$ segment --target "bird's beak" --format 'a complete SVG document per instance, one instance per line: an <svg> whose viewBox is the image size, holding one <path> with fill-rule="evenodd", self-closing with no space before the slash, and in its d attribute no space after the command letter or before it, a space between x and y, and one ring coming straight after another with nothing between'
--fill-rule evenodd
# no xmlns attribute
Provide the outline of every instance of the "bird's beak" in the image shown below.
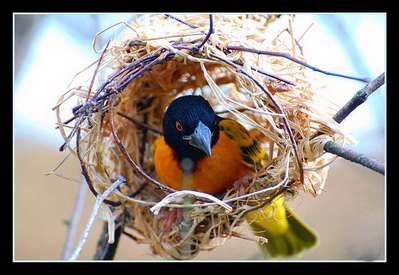
<svg viewBox="0 0 399 275"><path fill-rule="evenodd" d="M211 156L211 144L212 134L209 128L204 124L200 121L195 129L193 134L191 136L190 134L189 143L190 145L199 149L203 151L207 156Z"/></svg>

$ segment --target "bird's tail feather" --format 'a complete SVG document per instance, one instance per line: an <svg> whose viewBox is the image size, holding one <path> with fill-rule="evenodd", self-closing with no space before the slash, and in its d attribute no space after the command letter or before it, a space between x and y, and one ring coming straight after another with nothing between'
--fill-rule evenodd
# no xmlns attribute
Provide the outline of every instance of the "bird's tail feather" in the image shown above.
<svg viewBox="0 0 399 275"><path fill-rule="evenodd" d="M316 245L317 241L317 235L306 225L290 210L286 208L287 219L288 223L288 229L283 234L277 234L274 232L255 222L249 224L256 235L267 239L267 243L260 244L260 248L265 256L275 258L295 256L303 251Z"/></svg>

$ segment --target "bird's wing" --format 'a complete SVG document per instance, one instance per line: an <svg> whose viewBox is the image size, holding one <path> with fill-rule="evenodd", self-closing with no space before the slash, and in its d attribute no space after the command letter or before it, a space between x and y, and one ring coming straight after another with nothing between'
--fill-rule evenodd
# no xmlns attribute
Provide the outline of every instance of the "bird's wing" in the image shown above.
<svg viewBox="0 0 399 275"><path fill-rule="evenodd" d="M253 138L245 128L245 127L238 122L230 119L221 119L218 124L221 131L227 136L236 142L237 146L239 146L243 162L247 165L252 167L258 169L265 166L266 162L265 161L266 151L262 147L259 141Z"/></svg>
<svg viewBox="0 0 399 275"><path fill-rule="evenodd" d="M268 242L260 246L265 256L278 257L286 257L298 254L304 250L314 246L317 242L317 235L297 217L289 208L285 206L284 197L280 195L273 200L271 204L257 210L248 213L246 217L252 229L257 236L266 238ZM258 169L267 165L265 160L266 152L258 141L252 137L246 129L239 123L230 119L222 119L219 123L220 130L227 136L236 142L240 149L242 159L245 164Z"/></svg>

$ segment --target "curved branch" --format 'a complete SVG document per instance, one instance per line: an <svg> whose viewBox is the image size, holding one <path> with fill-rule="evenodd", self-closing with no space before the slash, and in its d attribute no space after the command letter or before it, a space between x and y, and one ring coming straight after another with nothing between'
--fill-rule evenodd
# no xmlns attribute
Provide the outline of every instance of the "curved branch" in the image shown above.
<svg viewBox="0 0 399 275"><path fill-rule="evenodd" d="M151 177L145 173L142 169L131 157L121 142L115 131L115 128L113 116L113 99L112 96L109 100L109 106L110 122L112 135L116 144L118 145L118 147L122 153L128 161L132 168L137 172L144 178L156 186L160 189L169 193L171 193L177 191L173 189L162 184Z"/></svg>
<svg viewBox="0 0 399 275"><path fill-rule="evenodd" d="M213 18L211 14L209 14L209 30L206 36L203 41L202 41L200 45L196 46L193 47L194 52L195 51L199 51L205 44L209 39L211 35L213 32Z"/></svg>
<svg viewBox="0 0 399 275"><path fill-rule="evenodd" d="M80 131L81 131L80 127L77 128L76 139L76 153L80 163L81 168L81 172L90 190L96 198L98 197L98 193L95 189L93 185L83 160L80 154ZM116 202L106 199L104 199L104 203L108 204L115 207L121 205L121 202Z"/></svg>
<svg viewBox="0 0 399 275"><path fill-rule="evenodd" d="M265 93L272 102L275 107L280 114L284 114L283 110L279 103L275 100L272 94L266 89L254 78L250 75L244 70L240 68L235 64L215 54L211 53L209 55L231 66L238 72L242 74L248 78ZM304 182L304 178L303 167L301 157L299 151L292 132L287 119L284 115L282 118L282 122L284 130L285 130L289 137L291 143L294 149L295 154L298 166L300 173L300 180L302 184Z"/></svg>
<svg viewBox="0 0 399 275"><path fill-rule="evenodd" d="M313 70L314 71L322 73L328 75L340 77L359 81L368 83L370 79L366 78L362 78L350 76L345 75L331 72L320 69L314 66L310 65L305 62L294 57L293 57L287 53L278 52L263 50L258 50L256 49L239 46L227 46L223 49L227 50L231 50L242 51L251 52L257 54L267 55L280 57L285 58L294 62L301 65Z"/></svg>

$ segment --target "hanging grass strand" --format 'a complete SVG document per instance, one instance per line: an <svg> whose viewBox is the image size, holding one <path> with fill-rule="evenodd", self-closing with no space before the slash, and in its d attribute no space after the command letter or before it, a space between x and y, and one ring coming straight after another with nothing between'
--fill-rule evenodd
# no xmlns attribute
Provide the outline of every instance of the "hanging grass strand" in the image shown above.
<svg viewBox="0 0 399 275"><path fill-rule="evenodd" d="M73 261L77 259L83 247L86 242L98 212L104 200L118 187L126 182L125 178L121 176L103 193L96 198L96 201L84 231L76 249L75 250L68 260Z"/></svg>

